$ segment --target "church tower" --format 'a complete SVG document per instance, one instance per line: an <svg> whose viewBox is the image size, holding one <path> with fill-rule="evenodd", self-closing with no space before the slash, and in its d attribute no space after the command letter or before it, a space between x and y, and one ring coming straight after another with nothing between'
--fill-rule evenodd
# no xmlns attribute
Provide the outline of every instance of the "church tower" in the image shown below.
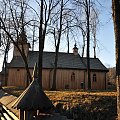
<svg viewBox="0 0 120 120"><path fill-rule="evenodd" d="M21 31L18 38L17 37L16 43L19 47L23 54L24 52L27 58L28 55L29 49L30 48L30 44L28 43L27 42L27 38L26 33L24 27L24 14L23 10L24 2L22 2L21 5ZM14 48L13 57L21 56L21 55L17 47L14 45Z"/></svg>
<svg viewBox="0 0 120 120"><path fill-rule="evenodd" d="M75 44L73 50L73 54L76 55L78 55L78 49L76 43Z"/></svg>
<svg viewBox="0 0 120 120"><path fill-rule="evenodd" d="M26 57L27 56L29 51L30 45L30 43L27 43L27 39L26 32L25 33L24 29L22 29L20 35L19 33L19 37L17 41L16 42L21 50L21 51L25 53ZM14 45L14 49L13 54L14 57L21 56L21 55L17 47Z"/></svg>

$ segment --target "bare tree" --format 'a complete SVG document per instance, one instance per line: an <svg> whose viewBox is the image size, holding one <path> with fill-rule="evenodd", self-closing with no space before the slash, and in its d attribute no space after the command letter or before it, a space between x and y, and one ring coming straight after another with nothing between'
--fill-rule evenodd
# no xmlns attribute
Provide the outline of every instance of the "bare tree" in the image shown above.
<svg viewBox="0 0 120 120"><path fill-rule="evenodd" d="M86 11L87 25L87 73L88 85L88 89L91 89L91 85L90 72L90 20L89 22L90 16L90 0L87 0L85 1L86 5Z"/></svg>
<svg viewBox="0 0 120 120"><path fill-rule="evenodd" d="M4 73L4 79L5 83L3 84L7 85L7 67L8 63L7 65L8 59L8 54L10 47L10 42L9 38L6 34L1 28L2 26L0 21L0 47L1 49L0 50L1 54L5 55L4 56L2 68L2 70ZM6 24L6 27L8 28L6 28L9 32L10 30L10 17L7 18L7 5L5 1L3 1L3 3L4 7L2 7L0 16L1 16Z"/></svg>
<svg viewBox="0 0 120 120"><path fill-rule="evenodd" d="M92 0L74 0L73 2L76 8L75 10L76 16L76 27L80 28L81 32L82 32L83 40L82 56L82 57L84 56L85 42L87 45L87 77L88 85L88 89L91 89L90 68L90 39L92 35L91 32L94 28L94 32L96 32L95 29L96 31L95 26L96 28L95 24L96 26L95 22L92 22L96 20L96 16L94 15L97 15L95 7L95 2ZM96 34L97 33L93 34L96 35ZM94 23L95 25L92 24Z"/></svg>
<svg viewBox="0 0 120 120"><path fill-rule="evenodd" d="M27 28L28 28L32 20L30 19L27 21L23 20L25 14L27 9L29 8L32 12L29 12L33 14L37 17L37 19L36 21L38 25L37 26L39 30L39 48L38 65L38 75L39 83L42 89L42 60L44 45L46 32L48 24L50 24L50 22L49 22L52 10L56 7L59 2L60 1L50 0L49 1L45 0L46 1L41 0L41 2L35 1L38 6L39 6L40 10L41 11L37 11L32 5L25 1L24 0L20 1L16 1L6 0L6 1L8 4L9 9L12 20L12 30L10 33L6 28L6 26L4 21L1 16L0 19L0 21L2 25L1 27L2 29L6 34L9 38L12 43L16 46L22 57L24 61L28 76L31 82L31 76L29 70L27 61L27 57L25 56L24 49L23 45L21 43L22 49L20 49L17 43L19 39L20 35L19 37L21 30L21 28L24 33L24 27L27 26ZM20 9L23 12L19 13ZM22 24L22 28L20 27ZM33 24L32 26L34 26Z"/></svg>
<svg viewBox="0 0 120 120"><path fill-rule="evenodd" d="M23 13L24 15L26 10L27 4L24 3L24 1L18 2L11 1L9 0L5 0L7 1L3 1L8 5L7 7L8 13L9 11L9 16L5 16L10 18L10 30L7 29L6 21L4 21L4 18L0 16L1 28L7 36L9 41L10 40L12 44L14 44L20 53L24 61L25 65L25 66L29 80L29 81L33 81L32 80L29 70L27 61L27 57L24 51L23 43L21 42L21 44L22 48L21 49L18 43L18 40L21 39L22 39L23 42L23 39L25 38L19 38L21 37L20 34L20 33L22 34L21 32L25 32L24 29L25 24L23 20L24 18ZM20 11L21 9L21 12L18 13L18 11ZM6 47L7 49L7 44ZM21 30L22 28L22 31Z"/></svg>
<svg viewBox="0 0 120 120"><path fill-rule="evenodd" d="M117 97L117 106L118 120L120 119L120 11L119 13L120 9L120 1L118 0L112 0L112 4L113 18L114 27L115 39L116 47L115 45L116 51L116 76L117 90L117 94L118 92Z"/></svg>
<svg viewBox="0 0 120 120"><path fill-rule="evenodd" d="M53 82L51 90L56 90L56 75L57 69L58 55L59 49L61 37L62 29L62 21L63 15L62 17L63 13L63 0L61 0L61 4L60 13L60 18L59 25L60 27L58 33L58 38L56 46L55 55L54 68L53 78Z"/></svg>
<svg viewBox="0 0 120 120"><path fill-rule="evenodd" d="M39 49L38 64L38 69L39 67L38 72L38 77L39 83L41 87L42 90L42 63L43 59L42 61L43 55L44 45L45 41L45 37L48 25L50 25L50 17L53 10L57 5L59 2L59 1L50 0L48 1L41 0L40 5L40 18L39 33Z"/></svg>
<svg viewBox="0 0 120 120"><path fill-rule="evenodd" d="M38 69L39 67L38 72L38 80L40 81L38 81L40 85L40 86L42 90L42 64L43 52L44 46L45 36L46 28L43 30L43 7L44 3L43 0L41 0L41 6L40 17L40 21L39 34L39 50L38 63ZM48 26L44 26L46 27Z"/></svg>
<svg viewBox="0 0 120 120"><path fill-rule="evenodd" d="M93 11L92 10L91 16L92 14L92 18L90 22L91 22L91 33L93 36L93 41L94 45L93 46L94 54L94 58L96 58L96 49L97 39L96 41L97 28L99 24L98 12L97 9Z"/></svg>
<svg viewBox="0 0 120 120"><path fill-rule="evenodd" d="M62 0L60 4L59 3L60 9L57 5L57 12L54 12L53 16L55 17L52 20L51 18L52 25L53 23L52 27L49 27L48 33L52 34L55 42L54 41L55 45L55 56L54 63L53 78L52 86L51 90L56 90L56 79L58 59L59 50L61 41L61 37L65 35L67 32L67 41L68 51L69 53L69 32L70 28L74 27L72 25L71 27L72 20L73 22L72 16L73 18L72 13L72 9L68 7L69 0L65 1ZM65 41L64 42L65 44Z"/></svg>
<svg viewBox="0 0 120 120"><path fill-rule="evenodd" d="M32 51L34 51L34 45L36 40L35 39L35 33L36 27L35 26L35 22L32 24L34 24L33 27L33 31L32 44Z"/></svg>

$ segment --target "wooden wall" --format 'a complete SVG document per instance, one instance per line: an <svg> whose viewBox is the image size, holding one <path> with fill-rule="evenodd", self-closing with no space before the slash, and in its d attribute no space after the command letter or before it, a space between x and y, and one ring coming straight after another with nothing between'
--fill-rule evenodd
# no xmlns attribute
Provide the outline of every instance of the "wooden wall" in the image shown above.
<svg viewBox="0 0 120 120"><path fill-rule="evenodd" d="M0 74L0 84L3 85L4 85L4 74Z"/></svg>
<svg viewBox="0 0 120 120"><path fill-rule="evenodd" d="M42 82L43 89L45 89L49 90L50 88L50 79L51 69L44 69L42 72L43 81Z"/></svg>
<svg viewBox="0 0 120 120"><path fill-rule="evenodd" d="M104 72L91 72L91 84L92 82L91 86L92 84L91 88L97 90L105 90L106 88L106 83L108 83L104 81L106 81L106 73ZM93 74L96 74L96 82L93 81Z"/></svg>
<svg viewBox="0 0 120 120"><path fill-rule="evenodd" d="M10 86L24 86L25 87L26 86L27 76L26 70L23 68L18 68L20 69L16 68L10 68L9 71L8 76L8 80L7 85ZM49 87L49 76L50 70L48 69L49 70L45 70L47 69L43 70L43 88L48 89ZM33 69L30 69L31 76L33 73Z"/></svg>
<svg viewBox="0 0 120 120"><path fill-rule="evenodd" d="M9 68L8 74L8 78L7 85L10 86L26 86L27 74L25 69L23 68Z"/></svg>
<svg viewBox="0 0 120 120"><path fill-rule="evenodd" d="M83 89L82 84L82 83L84 84L85 82L85 87L87 90L87 79L86 75L87 77L85 70L78 70L62 69L58 69L57 72L57 76L56 81L57 85L56 85L58 90L69 89ZM22 68L20 69L11 68L9 69L8 84L6 85L15 86L26 86L26 82L27 78L26 74L26 70ZM92 89L105 89L105 80L106 76L105 72L91 72L91 84ZM43 82L42 80L43 89L45 89L49 90L51 88L53 81L53 69L43 69ZM96 82L93 82L93 74L96 74ZM71 76L74 72L75 77L74 81L73 79L72 81ZM30 72L32 76L33 70L34 69L30 69Z"/></svg>
<svg viewBox="0 0 120 120"><path fill-rule="evenodd" d="M65 69L67 70L62 69L58 69L60 70L57 70L57 77L56 81L57 85L57 89L65 89L65 88L67 85L69 89L81 89L81 82L84 82L84 71L82 70L71 70ZM74 72L75 76L75 79L72 80L71 77Z"/></svg>
<svg viewBox="0 0 120 120"><path fill-rule="evenodd" d="M5 77L5 74L0 74L0 82L1 86L6 86L8 78L7 77L9 76L6 75Z"/></svg>

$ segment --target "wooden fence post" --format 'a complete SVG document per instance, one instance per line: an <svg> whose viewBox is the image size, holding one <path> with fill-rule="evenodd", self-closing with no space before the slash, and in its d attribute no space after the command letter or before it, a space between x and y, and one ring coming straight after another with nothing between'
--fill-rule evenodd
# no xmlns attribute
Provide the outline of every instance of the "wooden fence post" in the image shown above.
<svg viewBox="0 0 120 120"><path fill-rule="evenodd" d="M21 110L20 108L19 113L19 120L24 120L24 110Z"/></svg>

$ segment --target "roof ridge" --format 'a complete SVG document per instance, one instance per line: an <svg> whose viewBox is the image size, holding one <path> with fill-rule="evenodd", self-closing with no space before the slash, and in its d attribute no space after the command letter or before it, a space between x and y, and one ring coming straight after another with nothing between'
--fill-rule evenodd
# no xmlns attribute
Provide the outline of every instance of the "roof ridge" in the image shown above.
<svg viewBox="0 0 120 120"><path fill-rule="evenodd" d="M43 51L43 53L54 53L56 52L50 51ZM68 54L72 54L75 55L73 53L61 52L58 53ZM40 52L38 51L28 51L31 52ZM78 53L78 55L79 55L79 54Z"/></svg>
<svg viewBox="0 0 120 120"><path fill-rule="evenodd" d="M82 57L78 54L79 55L74 55L73 53L69 53L69 54L65 52L59 52L58 57L58 68L73 69L86 69L87 67L87 62L86 64L87 59L86 57ZM55 64L54 63L55 52L45 51L43 53L43 68L53 68L53 64L52 66L51 63ZM107 69L99 59L100 58L90 58L90 61L91 69L102 70L107 70ZM33 68L35 62L39 61L38 60L37 57L38 59L38 51L29 51L28 56L28 64L30 68ZM11 63L11 67L24 67L24 64L22 60L21 59L17 60L19 59L15 59L13 58Z"/></svg>
<svg viewBox="0 0 120 120"><path fill-rule="evenodd" d="M100 59L98 58L90 57L90 59ZM80 57L83 58L87 59L87 57Z"/></svg>

